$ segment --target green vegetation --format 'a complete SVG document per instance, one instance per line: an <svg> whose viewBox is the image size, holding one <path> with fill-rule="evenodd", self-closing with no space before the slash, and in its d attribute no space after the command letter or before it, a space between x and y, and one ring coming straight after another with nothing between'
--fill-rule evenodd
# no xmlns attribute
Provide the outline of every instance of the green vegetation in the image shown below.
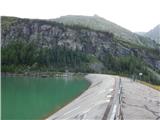
<svg viewBox="0 0 160 120"><path fill-rule="evenodd" d="M44 48L38 48L38 46L33 42L25 42L25 40L18 40L10 42L7 46L1 48L2 56L1 54L2 60L2 72L14 72L21 71L21 72L29 70L30 71L38 70L47 71L45 70L54 71L60 71L62 72L66 70L64 69L68 69L69 71L80 72L88 72L90 71L88 65L88 64L90 60L88 55L78 50L76 50L74 51L65 47L56 46L51 48L46 47Z"/></svg>
<svg viewBox="0 0 160 120"><path fill-rule="evenodd" d="M144 81L157 85L160 85L160 81L159 77L158 77L148 70L148 66L140 59L134 56L120 56L116 57L111 55L110 53L109 55L107 55L101 60L104 64L106 69L105 68L105 73L116 74L122 75L126 76L131 77L134 79L140 79ZM140 78L139 73L143 73L143 76Z"/></svg>
<svg viewBox="0 0 160 120"><path fill-rule="evenodd" d="M157 90L160 91L160 85L155 85L142 81L138 81L141 83L152 88Z"/></svg>
<svg viewBox="0 0 160 120"><path fill-rule="evenodd" d="M147 39L143 37L143 40L141 41L146 41L145 46L140 45L138 44L132 43L128 41L126 41L121 37L114 36L113 39L116 43L117 44L119 44L127 48L131 48L141 50L147 51L155 56L160 57L160 46L158 44L154 45L154 43ZM140 35L139 38L142 38Z"/></svg>
<svg viewBox="0 0 160 120"><path fill-rule="evenodd" d="M38 71L48 71L63 72L67 69L72 72L95 72L88 66L91 64L102 62L105 67L104 68L102 72L105 73L124 75L129 77L134 76L138 79L138 74L142 71L143 75L141 79L147 82L154 84L160 84L160 81L158 76L154 75L149 69L148 71L148 66L139 58L136 57L132 55L126 56L114 56L110 54L106 54L103 58L98 58L93 55L90 55L86 53L82 52L78 50L74 50L63 47L57 46L49 48L47 47L42 48L38 48L38 47L35 42L25 42L25 40L18 40L10 42L7 46L1 48L2 54L1 53L2 61L2 72L17 72ZM153 53L156 54L155 50Z"/></svg>
<svg viewBox="0 0 160 120"><path fill-rule="evenodd" d="M154 84L160 84L160 78L147 68L150 67L158 73L160 73L155 67L154 69L154 64L151 63L152 67L142 61L145 59L146 61L148 58L153 62L160 59L160 51L157 45L155 47L153 41L151 42L144 37L138 36L127 30L98 16L89 17L87 16L66 16L55 20L56 22L42 20L38 20L22 19L11 17L2 17L2 36L1 59L1 72L16 72L20 73L36 71L43 71L64 72L66 69L72 72L98 72L114 74L118 74L128 76L137 76L139 72L143 72L144 74L141 79ZM87 33L91 30L99 35L108 37L111 41L110 42L114 48L104 48L104 51L102 45L99 49L96 45L97 40L89 49L85 51L85 48L83 51L70 49L68 46L61 46L57 45L58 40L60 40L62 33L65 32L69 28L76 31L79 34L72 36L78 38L76 42L80 40L81 44L84 48L90 46L92 38L89 38ZM56 43L52 43L47 41L43 38L43 34L50 33L47 31L41 31L42 28L46 29L46 25L50 27L54 26L60 28L54 32L58 33L53 38ZM124 50L124 57L123 53L116 56L114 53L114 50L122 48L133 52L133 55L128 55ZM23 31L24 26L29 29L29 35L25 34ZM10 27L14 28L11 33L16 33L12 35L7 33L10 31ZM37 31L36 35L31 33L36 29ZM32 39L29 38L33 35L37 36ZM68 35L66 35L64 39L68 39ZM36 26L32 28L26 26ZM103 38L104 42L108 38ZM51 29L50 32L53 32ZM59 33L59 29L61 32Z"/></svg>
<svg viewBox="0 0 160 120"><path fill-rule="evenodd" d="M113 56L110 54L108 55L106 55L103 62L107 69L107 70L115 72L121 74L134 74L136 72L137 74L140 70L141 69L140 66L143 66L143 63L139 60L133 56L121 56L117 57Z"/></svg>
<svg viewBox="0 0 160 120"><path fill-rule="evenodd" d="M3 21L2 23L1 21L1 25L3 29L7 29L13 24L17 22L17 18L15 17L7 17L3 16L2 15L1 20L2 21Z"/></svg>
<svg viewBox="0 0 160 120"><path fill-rule="evenodd" d="M70 15L66 15L68 16L63 16L59 18L52 20L59 23L63 23L64 25L71 26L79 26L87 28L98 31L107 32L113 33L116 37L120 38L123 41L129 42L133 44L139 45L144 47L145 46L149 47L154 48L155 44L152 40L148 39L145 37L140 36L136 34L134 34L130 31L120 26L105 19L96 15L92 16L84 16Z"/></svg>

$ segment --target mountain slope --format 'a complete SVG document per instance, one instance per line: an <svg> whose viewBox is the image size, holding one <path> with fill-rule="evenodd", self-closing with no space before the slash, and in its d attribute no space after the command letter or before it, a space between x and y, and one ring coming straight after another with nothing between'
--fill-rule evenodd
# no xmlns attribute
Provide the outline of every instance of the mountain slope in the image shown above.
<svg viewBox="0 0 160 120"><path fill-rule="evenodd" d="M107 20L105 20L105 19L95 15L96 16L81 16L69 15L67 16L63 16L54 20L52 21L54 21L65 24L65 25L69 25L74 26L72 25L77 25L85 27L96 30L100 31L109 32L113 33L117 38L119 40L126 41L134 44L150 47L155 47L155 43L154 42L147 39L143 39L141 36L131 32L131 31L128 30L118 25Z"/></svg>
<svg viewBox="0 0 160 120"><path fill-rule="evenodd" d="M9 17L2 17L2 29L1 33L2 37L1 42L1 49L2 53L1 56L2 72L11 72L42 71L64 71L67 69L72 72L94 72L131 75L136 74L137 76L139 72L143 72L144 74L143 78L155 84L160 84L159 80L154 79L153 74L149 74L146 68L149 67L156 70L156 71L160 71L160 50L158 49L150 48L134 44L130 42L119 40L113 33L105 31L95 30L87 27L76 25L66 25L52 21L47 20L25 19Z"/></svg>
<svg viewBox="0 0 160 120"><path fill-rule="evenodd" d="M160 44L160 24L158 25L154 28L146 33L145 36L149 37L153 40L154 40L158 43Z"/></svg>

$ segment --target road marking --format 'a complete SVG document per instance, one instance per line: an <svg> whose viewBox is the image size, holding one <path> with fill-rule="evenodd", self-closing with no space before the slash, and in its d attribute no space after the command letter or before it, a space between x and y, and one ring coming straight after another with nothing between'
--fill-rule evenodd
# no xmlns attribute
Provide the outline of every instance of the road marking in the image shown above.
<svg viewBox="0 0 160 120"><path fill-rule="evenodd" d="M111 98L112 96L111 95L107 95L107 98Z"/></svg>
<svg viewBox="0 0 160 120"><path fill-rule="evenodd" d="M80 108L80 106L77 107L63 114L66 115Z"/></svg>
<svg viewBox="0 0 160 120"><path fill-rule="evenodd" d="M92 107L82 112L82 114L88 113L92 108Z"/></svg>
<svg viewBox="0 0 160 120"><path fill-rule="evenodd" d="M84 114L83 119L87 116L85 115L93 108L90 108L82 112L80 111L77 115L80 116ZM71 120L72 117L76 115L71 115L70 117L63 119L64 120L69 120L67 119ZM78 115L78 114L79 114L80 115ZM86 120L86 119L85 118L85 120Z"/></svg>
<svg viewBox="0 0 160 120"><path fill-rule="evenodd" d="M86 118L88 112L92 109L98 105L105 103L110 102L110 99L106 99L108 100L102 100L96 103L91 105L92 107L89 108L82 112L83 111L78 112L77 114L83 115L84 114L83 120L85 119L86 120L85 118ZM80 108L80 106L79 106L75 108L70 111L69 110L66 114L65 112L63 116L68 114ZM76 115L71 115L70 117L62 119L65 120L69 120L74 116Z"/></svg>
<svg viewBox="0 0 160 120"><path fill-rule="evenodd" d="M110 92L114 90L112 88L108 90L110 91Z"/></svg>
<svg viewBox="0 0 160 120"><path fill-rule="evenodd" d="M111 117L110 116L110 120L114 120L114 119L116 112L117 105L114 105Z"/></svg>
<svg viewBox="0 0 160 120"><path fill-rule="evenodd" d="M92 109L90 108L86 110L87 111L82 112L82 116L84 114L83 118L81 119L83 120L87 120L85 119L87 115L87 113Z"/></svg>
<svg viewBox="0 0 160 120"><path fill-rule="evenodd" d="M106 99L108 100L102 100L96 103L95 103L94 107L98 105L106 103L110 101L111 100Z"/></svg>
<svg viewBox="0 0 160 120"><path fill-rule="evenodd" d="M91 104L92 108L91 106L90 108L85 110L85 111L82 112L81 110L78 114L82 115L85 114L83 118L83 120L85 119L86 120L85 118L86 118L88 112L92 109L98 105L110 102L110 99L105 99L107 100L100 100L99 102ZM62 117L80 108L80 106L77 107L65 113L60 117ZM72 116L73 118L74 114L73 116L71 115L70 117L66 118L61 118L64 120L70 120ZM112 95L107 95L107 98L110 98L111 96ZM101 90L103 91L99 91L102 93L106 90ZM47 120L47 119L46 118L46 120Z"/></svg>
<svg viewBox="0 0 160 120"><path fill-rule="evenodd" d="M85 113L82 119L83 120L87 120L85 119L87 115L87 113Z"/></svg>
<svg viewBox="0 0 160 120"><path fill-rule="evenodd" d="M110 102L110 99L105 100L108 102Z"/></svg>

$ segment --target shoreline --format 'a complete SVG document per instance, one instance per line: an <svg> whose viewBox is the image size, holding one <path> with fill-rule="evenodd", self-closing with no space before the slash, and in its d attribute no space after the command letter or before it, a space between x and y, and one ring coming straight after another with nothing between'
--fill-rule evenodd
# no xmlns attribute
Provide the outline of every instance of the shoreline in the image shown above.
<svg viewBox="0 0 160 120"><path fill-rule="evenodd" d="M86 80L88 79L84 77L84 81L85 80L89 82L89 84L88 88L87 88L82 92L78 95L76 95L78 96L73 99L67 102L61 107L55 111L54 112L50 112L47 116L46 114L46 118L45 116L42 120L47 120L47 118L48 118L55 113L62 109L66 106L71 103L76 99L80 97L83 93L89 89L92 84L93 83L89 80Z"/></svg>
<svg viewBox="0 0 160 120"><path fill-rule="evenodd" d="M78 116L80 117L82 113L84 116L83 120L84 119L86 118L86 112L87 114L92 110L98 111L94 114L88 115L90 119L93 119L94 116L96 116L100 118L102 118L104 114L111 97L113 94L113 90L115 82L115 79L117 79L117 76L114 76L102 74L87 74L86 76L85 74L85 79L90 82L91 85L90 85L88 89L83 92L83 93L76 98L61 109L56 112L47 118L46 119L46 120L59 119L73 119L73 116ZM101 109L97 109L96 107L100 107L101 106ZM103 108L101 105L103 104ZM96 94L96 98L95 96ZM78 119L77 117L76 119Z"/></svg>
<svg viewBox="0 0 160 120"><path fill-rule="evenodd" d="M97 117L100 119L102 119L104 115L106 109L111 100L112 95L113 97L114 90L115 80L119 78L117 76L102 74L89 74L85 75L81 73L79 73L79 75L83 76L84 80L85 80L90 83L88 87L78 95L70 101L68 102L58 109L56 111L50 112L40 119L52 120L53 119L72 119L74 115L75 117L78 116L78 117L82 116L84 117L83 119L87 118L92 119L95 117ZM29 75L19 74L12 74L8 73L10 74L5 74L6 77L8 75L13 76L27 76ZM92 112L93 110L96 111L94 115ZM43 75L45 74L41 74L38 76ZM72 72L71 75L73 75L74 74ZM77 74L75 73L74 73L75 76ZM36 78L35 74L31 74L34 75ZM60 74L65 76L64 74ZM47 72L46 72L47 74L49 73ZM52 74L51 74L52 76L54 75Z"/></svg>
<svg viewBox="0 0 160 120"><path fill-rule="evenodd" d="M62 77L77 76L84 76L87 74L85 73L78 73L64 72L31 72L17 73L5 72L1 72L1 77L6 77L4 76L11 77L15 77L19 76L22 77L20 76L24 77L22 76L27 77L44 77L42 78L51 77Z"/></svg>

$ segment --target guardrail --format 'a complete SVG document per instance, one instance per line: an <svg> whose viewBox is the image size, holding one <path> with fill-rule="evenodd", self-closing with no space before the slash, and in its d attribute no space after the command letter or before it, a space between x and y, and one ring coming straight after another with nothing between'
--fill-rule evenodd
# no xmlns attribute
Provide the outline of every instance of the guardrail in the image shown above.
<svg viewBox="0 0 160 120"><path fill-rule="evenodd" d="M115 82L115 87L114 94L111 99L111 102L109 103L104 115L102 120L124 120L122 110L122 85L121 78L118 79L120 80L115 80L116 84Z"/></svg>

